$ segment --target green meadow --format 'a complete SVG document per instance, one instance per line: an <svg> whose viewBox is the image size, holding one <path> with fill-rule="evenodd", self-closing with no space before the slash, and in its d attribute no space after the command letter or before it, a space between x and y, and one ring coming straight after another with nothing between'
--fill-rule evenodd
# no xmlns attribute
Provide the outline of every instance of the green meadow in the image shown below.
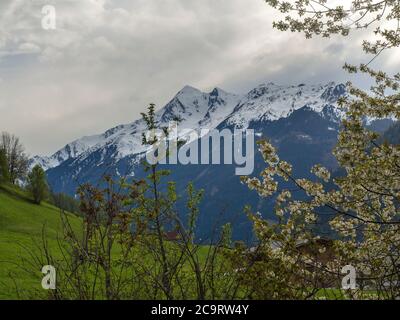
<svg viewBox="0 0 400 320"><path fill-rule="evenodd" d="M14 299L23 298L24 293L28 291L41 289L41 270L37 270L37 275L24 269L22 265L24 260L29 260L31 256L39 254L42 243L42 237L44 231L48 245L50 250L57 250L58 246L58 236L61 232L61 224L60 209L46 203L39 205L34 204L30 198L22 191L15 187L7 185L0 185L0 299ZM68 214L71 225L75 228L79 228L81 221L76 215Z"/></svg>

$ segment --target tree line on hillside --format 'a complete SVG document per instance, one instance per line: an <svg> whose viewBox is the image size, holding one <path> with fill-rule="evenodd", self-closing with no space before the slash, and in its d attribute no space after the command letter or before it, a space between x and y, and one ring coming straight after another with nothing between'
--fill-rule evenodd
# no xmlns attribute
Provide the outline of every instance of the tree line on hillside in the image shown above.
<svg viewBox="0 0 400 320"><path fill-rule="evenodd" d="M56 194L51 191L47 182L46 173L40 165L36 165L29 171L29 159L26 153L23 145L18 137L7 132L2 132L0 138L0 183L8 183L14 185L18 185L26 189L31 196L34 203L39 205L42 201L46 200L63 210L73 213L79 213L79 205L75 199L65 194L61 193Z"/></svg>
<svg viewBox="0 0 400 320"><path fill-rule="evenodd" d="M400 145L400 122L397 122L389 128L385 133L383 136L383 139L392 144L395 144Z"/></svg>

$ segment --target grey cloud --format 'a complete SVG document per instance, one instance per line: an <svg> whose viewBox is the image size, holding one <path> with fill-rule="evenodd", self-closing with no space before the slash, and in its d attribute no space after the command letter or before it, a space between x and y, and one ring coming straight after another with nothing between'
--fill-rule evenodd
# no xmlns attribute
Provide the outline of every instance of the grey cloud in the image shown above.
<svg viewBox="0 0 400 320"><path fill-rule="evenodd" d="M53 152L67 143L82 136L101 132L117 124L130 122L137 118L150 102L155 102L161 107L184 85L189 84L203 90L209 90L217 86L229 91L244 93L260 82L269 81L285 83L341 81L347 79L340 67L349 56L356 61L362 56L358 46L362 35L357 35L349 42L340 38L305 40L302 35L282 33L271 28L276 13L261 0L100 0L96 1L40 0L9 0L0 2L0 112L5 115L0 118L0 130L10 131L22 137L31 154ZM41 30L41 6L49 2L55 3L58 18L56 31ZM388 59L386 63L397 64L396 59Z"/></svg>

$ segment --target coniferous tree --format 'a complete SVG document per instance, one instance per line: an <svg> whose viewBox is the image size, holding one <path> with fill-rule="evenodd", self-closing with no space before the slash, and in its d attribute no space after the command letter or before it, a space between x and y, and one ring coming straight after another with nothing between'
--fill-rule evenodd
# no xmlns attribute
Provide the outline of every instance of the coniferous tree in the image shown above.
<svg viewBox="0 0 400 320"><path fill-rule="evenodd" d="M36 165L29 174L28 177L28 189L32 195L33 199L36 204L40 204L42 200L44 200L46 197L48 193L48 185L46 179L46 175L44 171L41 166L37 165Z"/></svg>

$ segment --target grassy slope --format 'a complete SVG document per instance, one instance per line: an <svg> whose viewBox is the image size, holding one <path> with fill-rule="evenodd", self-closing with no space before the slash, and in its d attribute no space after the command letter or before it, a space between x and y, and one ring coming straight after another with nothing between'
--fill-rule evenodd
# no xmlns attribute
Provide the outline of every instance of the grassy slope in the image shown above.
<svg viewBox="0 0 400 320"><path fill-rule="evenodd" d="M43 276L38 269L36 275L30 274L20 268L21 262L21 256L25 259L31 259L30 252L39 253L38 247L42 248L42 234L44 225L46 232L46 240L52 252L57 253L58 249L57 235L61 235L61 230L60 209L45 203L36 206L29 197L22 191L12 186L0 185L0 299L14 299L31 297L24 294L26 289L31 294L32 289L41 290L41 280ZM81 223L81 219L73 215L69 215L69 221L74 229L78 230ZM198 253L201 261L205 261L209 247L207 246L201 246ZM114 254L118 256L119 251L116 247ZM17 295L16 283L21 294Z"/></svg>
<svg viewBox="0 0 400 320"><path fill-rule="evenodd" d="M29 251L37 252L36 246L41 244L43 226L46 225L46 235L50 248L57 248L57 233L61 231L60 210L55 207L45 203L39 206L32 203L28 196L14 187L1 185L0 188L0 299L8 299L19 298L15 289L15 281L18 285L19 290L34 288L41 288L40 278L41 274L39 269L37 278L22 271L16 264L20 263L22 257L29 258ZM80 219L70 214L70 220L72 225L78 227L80 223Z"/></svg>

